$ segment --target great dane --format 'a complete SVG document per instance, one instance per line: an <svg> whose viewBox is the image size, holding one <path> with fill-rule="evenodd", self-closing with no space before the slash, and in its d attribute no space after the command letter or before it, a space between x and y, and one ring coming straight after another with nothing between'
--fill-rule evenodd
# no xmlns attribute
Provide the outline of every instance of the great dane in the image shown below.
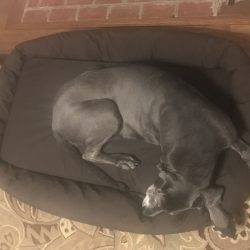
<svg viewBox="0 0 250 250"><path fill-rule="evenodd" d="M215 226L228 235L234 235L234 223L232 217L222 208L221 203L223 189L211 184L211 180L218 157L222 151L230 148L238 152L243 160L250 166L250 150L247 144L238 137L235 127L229 117L220 110L190 85L176 75L155 67L142 65L129 65L95 70L83 73L62 87L57 94L53 109L52 129L55 136L75 147L81 152L83 159L94 163L105 163L127 170L134 169L142 163L134 156L123 153L107 153L102 149L112 138L118 135L126 138L141 139L148 143L159 145L161 149L161 157L158 164L159 176L155 183L148 188L142 204L142 211L145 216L154 216L164 211L174 215L188 209L205 206L208 210L211 219Z"/></svg>

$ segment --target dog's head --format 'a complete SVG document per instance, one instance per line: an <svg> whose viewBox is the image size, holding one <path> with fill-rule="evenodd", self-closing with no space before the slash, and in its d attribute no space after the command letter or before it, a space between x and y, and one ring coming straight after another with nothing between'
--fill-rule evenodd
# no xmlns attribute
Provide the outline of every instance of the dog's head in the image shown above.
<svg viewBox="0 0 250 250"><path fill-rule="evenodd" d="M163 170L160 170L158 177L154 184L148 187L145 197L142 204L143 214L146 216L154 216L159 214L162 212L166 212L172 215L174 215L192 208L201 209L202 201L200 193L195 186L190 183L182 176L172 172Z"/></svg>

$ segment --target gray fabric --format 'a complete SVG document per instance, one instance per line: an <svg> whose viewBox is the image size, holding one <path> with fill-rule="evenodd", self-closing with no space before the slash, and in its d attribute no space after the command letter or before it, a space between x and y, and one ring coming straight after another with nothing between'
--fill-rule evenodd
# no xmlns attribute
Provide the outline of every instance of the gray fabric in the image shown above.
<svg viewBox="0 0 250 250"><path fill-rule="evenodd" d="M80 155L69 149L62 144L58 144L52 134L51 127L51 115L54 98L59 88L68 81L85 71L96 68L110 66L110 64L92 62L46 59L30 59L25 65L19 80L19 84L16 92L4 137L4 141L1 150L1 155L4 160L25 169L70 179L102 185L116 187L114 182L117 180L126 184L134 191L143 192L153 182L156 177L157 172L154 166L158 163L160 148L142 142L126 140L116 140L112 143L108 145L107 150L114 152L128 152L136 154L143 162L143 168L138 168L134 171L124 171L115 167L105 166L100 166L101 170L93 165L81 159ZM145 176L144 172L149 173Z"/></svg>
<svg viewBox="0 0 250 250"><path fill-rule="evenodd" d="M232 117L241 134L250 142L249 130L250 126L248 111L250 94L249 75L249 59L241 49L230 42L208 36L185 32L162 29L128 28L130 29L110 29L64 33L50 36L21 44L8 56L0 73L0 117L1 125L0 135L4 137L1 153L2 157L0 169L0 186L20 199L49 212L87 223L142 233L171 233L194 229L208 224L207 215L197 211L192 211L173 217L163 214L151 220L140 217L140 203L133 192L123 192L107 186L114 186L107 179L97 178L93 172L88 172L86 163L83 169L78 168L81 174L71 168L72 172L55 171L54 166L45 166L39 162L35 162L37 158L27 155L32 148L32 140L41 154L41 159L46 157L46 139L50 140L51 145L57 146L53 141L48 129L49 120L47 111L41 114L38 120L41 124L32 131L32 123L24 124L16 123L25 117L25 106L32 103L19 97L25 96L26 87L31 91L32 81L44 91L44 102L39 104L42 111L46 105L48 111L52 99L45 99L52 96L58 86L53 80L63 78L71 78L82 70L92 67L106 66L110 63L153 62L167 63L206 69L205 74L211 82L211 89L202 80L193 83ZM226 186L227 190L223 205L230 211L237 213L250 190L249 177L249 171L245 165L235 153L228 151L222 156L218 165L222 169L219 173L218 182ZM150 150L144 156L149 167L133 176L123 177L120 179L126 182L133 190L142 191L148 182L153 179L154 175L151 165L158 160L157 149L154 154L152 149L145 149L146 145L140 145L140 151ZM20 137L22 130L10 129L14 122L17 129L20 125L26 132L26 136L31 135L26 141ZM124 143L114 142L113 149L117 149ZM119 173L108 173L115 178L121 177ZM51 73L45 77L43 71L49 68ZM136 186L139 179L143 183L140 187ZM18 113L18 108L22 108L24 113ZM4 132L4 127L9 117L8 125ZM37 99L26 93L26 97ZM25 145L23 153L19 150ZM42 79L48 84L43 86ZM24 164L28 158L30 164ZM128 144L126 148L134 149ZM18 160L27 158L24 162ZM51 86L50 92L46 87ZM37 147L41 141L41 148ZM30 111L32 107L26 106ZM11 135L11 140L7 139ZM64 177L60 178L52 175ZM36 132L39 136L35 137Z"/></svg>

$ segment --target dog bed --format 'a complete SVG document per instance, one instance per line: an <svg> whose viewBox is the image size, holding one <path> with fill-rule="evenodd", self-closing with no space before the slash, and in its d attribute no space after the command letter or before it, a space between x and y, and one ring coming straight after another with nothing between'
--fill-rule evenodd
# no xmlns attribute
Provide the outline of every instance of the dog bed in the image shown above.
<svg viewBox="0 0 250 250"><path fill-rule="evenodd" d="M176 73L192 84L231 117L242 138L250 144L250 61L248 56L236 45L226 40L199 34L160 28L109 28L56 34L19 44L6 59L0 73L0 134L1 150L0 173L0 187L21 200L43 210L68 218L90 224L138 233L148 233L152 234L181 232L200 228L210 224L209 217L206 211L191 210L176 216L164 214L151 218L141 216L141 194L145 193L146 188L153 183L157 175L156 165L159 161L160 148L143 142L122 139L114 140L105 149L111 152L130 152L138 156L142 161L142 166L130 171L126 171L107 165L96 166L81 159L80 155L55 141L51 129L51 120L53 101L57 91L63 84L85 71L128 63L137 63L154 64ZM226 187L223 205L226 210L236 215L240 213L244 201L250 194L250 171L238 155L231 150L227 150L219 158L215 182Z"/></svg>

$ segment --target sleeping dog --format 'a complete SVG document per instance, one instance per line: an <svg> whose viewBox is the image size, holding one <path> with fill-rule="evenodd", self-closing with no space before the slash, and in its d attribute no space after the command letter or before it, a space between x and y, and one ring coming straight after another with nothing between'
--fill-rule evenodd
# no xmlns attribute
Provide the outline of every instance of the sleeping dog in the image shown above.
<svg viewBox="0 0 250 250"><path fill-rule="evenodd" d="M162 153L158 164L159 176L155 183L148 188L142 204L143 215L154 216L164 211L173 215L192 208L198 208L203 205L207 208L211 219L215 226L228 235L234 235L234 223L230 215L221 207L222 189L211 184L211 180L219 154L224 150L230 148L238 152L244 161L250 166L250 150L247 144L238 137L234 126L229 118L191 86L177 76L170 73L154 67L141 65L132 65L88 71L82 74L61 88L58 93L53 107L52 128L55 137L60 139L77 148L81 153L83 159L94 163L106 163L127 170L133 169L141 163L135 156L123 153L109 154L104 152L103 148L110 139L118 135L124 138L142 139L148 143L159 145Z"/></svg>

